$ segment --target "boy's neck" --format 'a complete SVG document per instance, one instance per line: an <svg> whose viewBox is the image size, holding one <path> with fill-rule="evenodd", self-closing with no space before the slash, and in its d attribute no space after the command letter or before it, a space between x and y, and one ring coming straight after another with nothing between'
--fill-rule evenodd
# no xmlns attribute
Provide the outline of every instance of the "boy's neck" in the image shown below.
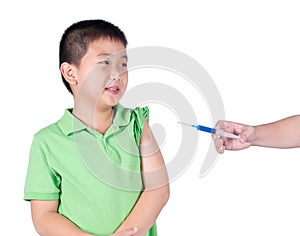
<svg viewBox="0 0 300 236"><path fill-rule="evenodd" d="M113 115L113 111L112 107L98 108L100 107L94 108L96 107L83 106L79 106L75 104L73 110L73 115L77 117L79 119L86 125L91 128L103 134L106 132L112 123Z"/></svg>

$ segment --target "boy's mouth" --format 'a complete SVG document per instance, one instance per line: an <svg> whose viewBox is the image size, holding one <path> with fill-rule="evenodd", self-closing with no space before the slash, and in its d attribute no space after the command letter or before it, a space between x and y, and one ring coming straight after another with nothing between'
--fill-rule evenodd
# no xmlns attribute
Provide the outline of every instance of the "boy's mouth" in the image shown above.
<svg viewBox="0 0 300 236"><path fill-rule="evenodd" d="M111 94L115 95L119 93L120 89L118 86L111 86L106 88L105 87L105 91L106 91Z"/></svg>

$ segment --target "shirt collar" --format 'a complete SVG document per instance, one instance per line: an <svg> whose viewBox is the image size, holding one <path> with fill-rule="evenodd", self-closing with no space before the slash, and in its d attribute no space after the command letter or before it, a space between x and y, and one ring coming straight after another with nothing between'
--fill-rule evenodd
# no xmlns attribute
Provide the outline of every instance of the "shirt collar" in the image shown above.
<svg viewBox="0 0 300 236"><path fill-rule="evenodd" d="M62 117L58 122L58 124L61 129L66 136L70 135L72 133L80 131L89 128L71 113L73 109L69 108L70 109L66 109L63 116Z"/></svg>
<svg viewBox="0 0 300 236"><path fill-rule="evenodd" d="M67 136L73 133L82 131L83 130L89 130L91 129L87 126L72 114L72 109L70 108L65 110L64 114L60 120L59 119L58 124L61 129L66 136ZM118 128L122 126L126 126L129 124L130 120L131 113L131 109L124 108L121 104L117 104L114 108L115 112L112 125L116 128Z"/></svg>
<svg viewBox="0 0 300 236"><path fill-rule="evenodd" d="M125 108L120 104L119 103L114 107L115 111L115 114L113 120L113 125L118 126L127 126L129 124L130 120L130 118L132 110L127 108Z"/></svg>

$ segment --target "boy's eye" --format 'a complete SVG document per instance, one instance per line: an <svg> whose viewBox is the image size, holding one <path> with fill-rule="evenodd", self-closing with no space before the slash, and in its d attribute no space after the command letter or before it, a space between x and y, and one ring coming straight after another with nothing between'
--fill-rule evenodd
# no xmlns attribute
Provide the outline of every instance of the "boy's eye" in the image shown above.
<svg viewBox="0 0 300 236"><path fill-rule="evenodd" d="M109 65L109 62L107 61L101 61L100 64Z"/></svg>
<svg viewBox="0 0 300 236"><path fill-rule="evenodd" d="M122 62L121 67L127 67L127 63L123 63Z"/></svg>

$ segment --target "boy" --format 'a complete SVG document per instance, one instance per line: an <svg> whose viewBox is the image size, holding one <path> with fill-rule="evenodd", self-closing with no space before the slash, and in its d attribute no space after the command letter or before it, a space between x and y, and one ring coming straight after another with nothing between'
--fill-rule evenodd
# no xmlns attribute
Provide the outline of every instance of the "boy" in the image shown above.
<svg viewBox="0 0 300 236"><path fill-rule="evenodd" d="M155 221L159 213L168 200L169 194L168 178L161 153L153 137L147 120L148 116L148 108L127 109L118 104L126 89L128 80L126 48L127 42L125 35L119 28L108 22L101 20L88 20L78 22L72 25L64 32L60 44L60 69L64 84L74 97L74 109L66 109L64 116L57 122L43 129L36 133L32 144L25 186L25 199L31 201L32 219L37 232L42 235L146 235L150 236L157 235Z"/></svg>

